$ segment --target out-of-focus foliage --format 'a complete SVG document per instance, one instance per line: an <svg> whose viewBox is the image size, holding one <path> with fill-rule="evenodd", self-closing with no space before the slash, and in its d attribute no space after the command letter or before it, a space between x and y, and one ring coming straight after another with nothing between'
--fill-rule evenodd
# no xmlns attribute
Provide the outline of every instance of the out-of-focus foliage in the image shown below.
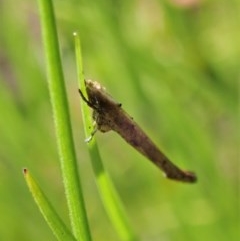
<svg viewBox="0 0 240 241"><path fill-rule="evenodd" d="M77 86L72 32L78 30L82 39L83 54L86 76L97 80L107 87L108 91L113 95L175 163L186 169L193 170L197 173L199 180L196 185L181 184L164 179L158 169L130 147L114 133L97 135L103 158L124 203L134 228L142 240L236 240L238 235L237 174L238 155L237 139L238 135L237 122L239 75L239 1L214 0L170 1L144 0L126 1L54 1L61 50L75 139L90 225L94 240L117 240L116 234L103 210L95 185L83 135ZM55 240L38 211L25 185L21 171L23 167L27 167L36 175L44 190L48 195L67 224L69 223L60 174L49 98L46 81L45 66L37 5L36 1L0 1L0 108L1 112L0 125L0 240Z"/></svg>

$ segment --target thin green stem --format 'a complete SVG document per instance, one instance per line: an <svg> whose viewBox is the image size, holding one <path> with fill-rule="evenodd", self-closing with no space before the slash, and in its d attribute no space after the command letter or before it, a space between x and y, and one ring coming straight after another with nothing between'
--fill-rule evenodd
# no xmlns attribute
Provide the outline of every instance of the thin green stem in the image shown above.
<svg viewBox="0 0 240 241"><path fill-rule="evenodd" d="M30 191L31 192L36 203L49 226L58 240L65 241L76 241L76 240L63 222L60 218L51 204L37 183L27 169L23 170L26 182Z"/></svg>
<svg viewBox="0 0 240 241"><path fill-rule="evenodd" d="M104 168L103 163L101 159L98 147L94 136L88 144L88 147L92 165L94 172L98 189L104 205L106 211L121 240L128 241L138 240L137 239L130 225L126 214L122 204L113 185L111 180ZM84 95L87 96L86 93L84 81L83 65L81 51L81 46L80 39L77 33L74 33L75 39L75 43L76 57L79 87ZM91 134L91 130L92 122L90 110L88 106L81 100L81 105L84 127L86 138L88 138Z"/></svg>
<svg viewBox="0 0 240 241"><path fill-rule="evenodd" d="M70 216L71 223L74 234L77 240L81 240L87 241L91 240L86 214L82 191L77 170L76 154L74 149L70 119L67 100L61 63L59 51L59 47L52 3L50 0L39 0L39 4L41 19L42 31L46 57L49 90L53 112L56 135L58 146L63 180Z"/></svg>

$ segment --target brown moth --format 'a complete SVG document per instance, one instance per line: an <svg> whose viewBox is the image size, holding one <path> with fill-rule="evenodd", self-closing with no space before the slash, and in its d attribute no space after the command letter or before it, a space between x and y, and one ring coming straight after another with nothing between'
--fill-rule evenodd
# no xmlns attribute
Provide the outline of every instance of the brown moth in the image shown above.
<svg viewBox="0 0 240 241"><path fill-rule="evenodd" d="M169 179L173 179L179 181L193 183L197 181L197 178L195 174L189 171L184 171L179 168L168 159L158 148L131 117L123 110L121 104L115 101L105 90L98 82L90 80L86 80L85 83L88 100L82 93L80 89L79 92L82 98L93 110L93 119L95 123L95 128L90 137L85 141L90 141L93 136L97 130L102 132L106 132L112 130L118 133L124 140L141 153L151 161L162 170Z"/></svg>

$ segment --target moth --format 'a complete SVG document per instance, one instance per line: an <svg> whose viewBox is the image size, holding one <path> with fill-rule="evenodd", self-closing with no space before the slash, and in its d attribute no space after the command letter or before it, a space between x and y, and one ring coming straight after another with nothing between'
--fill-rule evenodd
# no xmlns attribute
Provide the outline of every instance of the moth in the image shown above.
<svg viewBox="0 0 240 241"><path fill-rule="evenodd" d="M93 136L96 132L98 130L102 132L115 131L129 144L146 157L158 167L163 171L167 178L188 183L193 183L197 181L196 175L192 172L188 171L184 171L179 168L169 160L167 156L158 148L138 125L128 113L123 109L121 104L117 102L106 92L105 88L96 81L89 80L85 80L85 84L87 95L87 99L83 94L81 90L78 90L82 98L93 111L92 115L94 122L94 129L87 141L90 141Z"/></svg>

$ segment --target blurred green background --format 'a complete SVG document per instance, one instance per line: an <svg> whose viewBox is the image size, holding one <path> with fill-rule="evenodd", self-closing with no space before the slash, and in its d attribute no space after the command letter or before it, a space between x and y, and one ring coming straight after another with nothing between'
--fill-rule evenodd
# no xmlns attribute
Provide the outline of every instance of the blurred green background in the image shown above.
<svg viewBox="0 0 240 241"><path fill-rule="evenodd" d="M54 2L61 51L75 142L84 194L93 240L119 240L104 210L97 191L84 139L76 77L75 59L72 33L77 30L81 36L86 77L94 79L102 83L115 98L175 163L185 169L195 171L199 179L198 183L191 185L178 183L164 179L161 172L114 133L103 134L97 133L98 142L105 166L114 182L128 214L132 225L141 240L169 240L173 241L200 240L236 240L239 234L238 211L238 162L239 158L237 140L239 134L237 123L240 54L239 1L209 0L165 0L142 0L61 1ZM22 174L22 167L28 167L65 221L70 227L60 170L46 78L45 62L42 44L37 1L17 0L0 1L0 166L0 240L56 240L38 210L25 184Z"/></svg>

